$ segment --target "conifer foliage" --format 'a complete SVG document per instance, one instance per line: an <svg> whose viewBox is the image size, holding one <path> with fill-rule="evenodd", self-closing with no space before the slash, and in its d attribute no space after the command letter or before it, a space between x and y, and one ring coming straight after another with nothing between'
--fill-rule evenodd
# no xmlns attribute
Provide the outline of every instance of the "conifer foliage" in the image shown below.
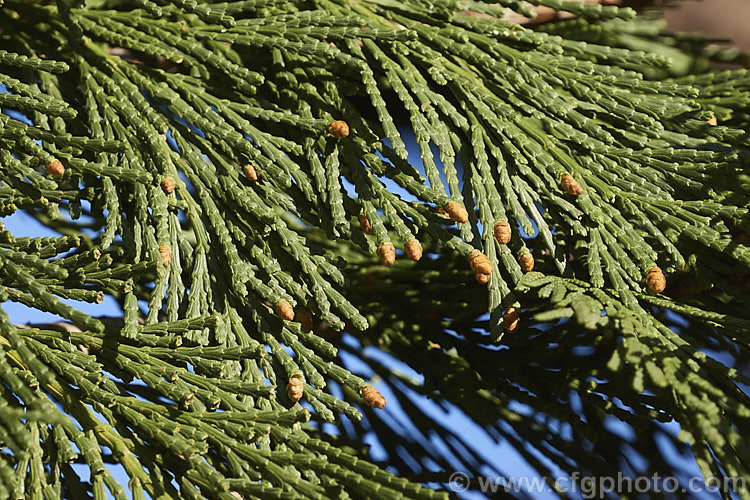
<svg viewBox="0 0 750 500"><path fill-rule="evenodd" d="M474 476L508 472L487 461L464 431L425 409L424 396L485 428L487 438L510 444L539 475L680 473L665 449L673 449L694 460L706 477L750 477L749 363L750 195L750 77L741 54L713 49L697 38L665 34L659 19L624 6L561 0L291 0L0 0L0 215L22 211L58 232L58 237L17 237L0 227L0 303L17 302L61 317L57 325L26 324L0 310L0 498L444 498L447 476L456 469ZM74 301L100 303L107 295L122 305L121 318L84 314ZM375 438L388 459L374 463L365 444ZM113 476L115 466L129 476L125 485ZM422 377L406 373L392 359L403 362ZM719 60L735 69L713 70Z"/></svg>

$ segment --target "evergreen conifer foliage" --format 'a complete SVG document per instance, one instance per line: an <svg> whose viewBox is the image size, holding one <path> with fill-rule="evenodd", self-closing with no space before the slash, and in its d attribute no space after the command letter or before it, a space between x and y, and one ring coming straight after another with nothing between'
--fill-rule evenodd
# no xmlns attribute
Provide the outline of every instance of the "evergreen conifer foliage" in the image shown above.
<svg viewBox="0 0 750 500"><path fill-rule="evenodd" d="M496 473L465 434L413 401L423 395L483 426L489 437L512 445L540 475L680 473L659 442L693 458L706 477L748 477L750 402L748 395L750 176L750 76L745 69L713 70L713 61L747 64L741 55L714 49L694 38L663 34L661 22L627 7L561 0L436 0L244 0L229 2L182 0L0 0L0 139L0 214L24 211L60 233L58 237L25 238L0 230L0 302L13 301L62 317L58 325L21 325L0 309L0 498L52 498L444 498L449 472ZM63 298L100 304L106 294L123 307L119 318L87 315ZM373 462L364 443L374 433L388 457L387 468ZM409 158L402 122L413 132L420 161ZM424 377L409 377L382 356L398 359ZM401 407L403 422L384 415L383 404ZM130 481L119 485L111 465L123 468ZM91 479L82 481L76 464L86 464ZM358 359L359 370L346 369L345 359ZM661 423L679 423L679 436ZM529 22L541 12L552 22Z"/></svg>

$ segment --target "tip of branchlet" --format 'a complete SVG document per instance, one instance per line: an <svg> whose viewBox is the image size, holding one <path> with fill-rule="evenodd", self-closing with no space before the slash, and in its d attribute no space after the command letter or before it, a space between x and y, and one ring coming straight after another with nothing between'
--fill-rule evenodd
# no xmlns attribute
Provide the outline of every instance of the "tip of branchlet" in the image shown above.
<svg viewBox="0 0 750 500"><path fill-rule="evenodd" d="M514 307L508 307L503 315L503 329L508 332L512 332L516 330L518 326L520 319L517 309Z"/></svg>
<svg viewBox="0 0 750 500"><path fill-rule="evenodd" d="M62 163L56 158L52 157L47 160L46 165L46 170L48 174L57 177L61 177L65 174L65 169Z"/></svg>
<svg viewBox="0 0 750 500"><path fill-rule="evenodd" d="M408 258L414 261L418 261L422 258L423 254L423 249L420 243L416 239L412 239L406 243L405 248L405 252Z"/></svg>
<svg viewBox="0 0 750 500"><path fill-rule="evenodd" d="M173 192L175 188L175 184L174 180L170 177L164 177L161 182L160 185L163 191L167 194L169 194Z"/></svg>
<svg viewBox="0 0 750 500"><path fill-rule="evenodd" d="M364 403L372 408L381 409L386 405L385 399L380 392L371 386L365 386L361 391L361 393Z"/></svg>
<svg viewBox="0 0 750 500"><path fill-rule="evenodd" d="M378 246L376 251L380 259L385 265L390 266L395 263L395 250L394 246L390 243L385 243Z"/></svg>
<svg viewBox="0 0 750 500"><path fill-rule="evenodd" d="M566 173L562 175L561 180L561 186L563 190L567 193L571 195L576 196L580 195L583 191L582 186L575 179L572 175Z"/></svg>
<svg viewBox="0 0 750 500"><path fill-rule="evenodd" d="M500 221L495 224L494 229L494 235L499 244L505 245L511 240L512 232L509 223L504 221Z"/></svg>
<svg viewBox="0 0 750 500"><path fill-rule="evenodd" d="M373 229L371 224L366 214L362 213L364 214L360 214L359 219L360 227L363 232L367 234L372 235L373 233Z"/></svg>
<svg viewBox="0 0 750 500"><path fill-rule="evenodd" d="M450 201L445 208L445 210L450 218L455 222L464 223L468 221L468 213L465 207L461 204L454 201Z"/></svg>
<svg viewBox="0 0 750 500"><path fill-rule="evenodd" d="M346 138L350 132L348 124L342 120L335 120L328 125L328 130L335 138L340 139Z"/></svg>
<svg viewBox="0 0 750 500"><path fill-rule="evenodd" d="M488 257L479 250L473 250L469 256L469 263L472 270L475 274L483 274L487 275L492 274L493 266Z"/></svg>
<svg viewBox="0 0 750 500"><path fill-rule="evenodd" d="M533 271L535 263L533 255L529 252L524 252L519 258L519 263L523 271L524 272L528 272Z"/></svg>
<svg viewBox="0 0 750 500"><path fill-rule="evenodd" d="M304 383L303 378L301 374L293 374L290 379L286 387L287 394L290 400L296 403L302 398L304 391Z"/></svg>
<svg viewBox="0 0 750 500"><path fill-rule="evenodd" d="M253 182L253 183L258 181L258 172L252 165L248 164L243 167L243 171L245 176L248 181Z"/></svg>
<svg viewBox="0 0 750 500"><path fill-rule="evenodd" d="M284 319L290 321L294 319L294 312L293 308L290 303L284 300L282 300L277 303L275 308L278 315Z"/></svg>
<svg viewBox="0 0 750 500"><path fill-rule="evenodd" d="M301 309L295 313L295 321L299 322L304 329L308 330L312 330L313 326L313 317L307 310Z"/></svg>
<svg viewBox="0 0 750 500"><path fill-rule="evenodd" d="M483 285L488 283L490 279L490 275L488 274L479 273L475 273L475 278L478 283Z"/></svg>
<svg viewBox="0 0 750 500"><path fill-rule="evenodd" d="M161 245L158 249L164 267L169 267L171 263L172 259L172 253L170 248L166 245Z"/></svg>
<svg viewBox="0 0 750 500"><path fill-rule="evenodd" d="M666 287L666 278L660 268L656 267L651 267L648 271L646 277L646 283L649 289L654 293L660 293L664 291Z"/></svg>

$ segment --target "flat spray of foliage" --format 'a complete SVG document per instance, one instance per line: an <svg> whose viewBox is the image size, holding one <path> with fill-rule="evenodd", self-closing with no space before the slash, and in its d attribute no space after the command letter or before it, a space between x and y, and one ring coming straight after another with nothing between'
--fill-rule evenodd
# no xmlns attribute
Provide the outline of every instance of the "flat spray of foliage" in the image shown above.
<svg viewBox="0 0 750 500"><path fill-rule="evenodd" d="M13 301L63 317L59 325L25 325L0 310L0 498L291 498L445 498L442 486L454 469L478 475L507 473L502 458L489 465L463 430L414 400L420 393L478 423L492 439L509 444L541 475L678 474L667 448L691 458L708 477L750 476L749 340L750 204L750 75L744 69L711 70L717 60L740 68L746 60L689 37L662 34L663 23L628 8L558 0L405 0L202 0L0 0L0 108L0 213L23 211L61 234L28 239L0 230L0 302ZM99 303L107 295L120 302L122 318L90 317L61 299ZM390 468L371 462L364 437L378 437ZM399 371L381 353L392 355L424 376L420 379ZM413 131L420 158L407 158L405 128ZM527 17L559 10L556 22L529 23ZM338 350L359 361L356 375L344 367ZM375 383L401 411L388 414ZM130 477L126 485L113 479L112 463Z"/></svg>

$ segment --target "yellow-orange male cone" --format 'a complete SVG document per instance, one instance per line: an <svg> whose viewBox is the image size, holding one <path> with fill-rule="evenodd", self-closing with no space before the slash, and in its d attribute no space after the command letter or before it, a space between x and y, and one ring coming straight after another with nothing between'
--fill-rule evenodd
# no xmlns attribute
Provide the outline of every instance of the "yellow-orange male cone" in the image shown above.
<svg viewBox="0 0 750 500"><path fill-rule="evenodd" d="M342 120L335 120L329 124L328 130L332 135L338 139L342 139L347 137L350 132L348 124Z"/></svg>
<svg viewBox="0 0 750 500"><path fill-rule="evenodd" d="M363 400L367 405L373 408L380 409L384 407L386 403L385 399L380 392L371 386L365 386L361 392Z"/></svg>

